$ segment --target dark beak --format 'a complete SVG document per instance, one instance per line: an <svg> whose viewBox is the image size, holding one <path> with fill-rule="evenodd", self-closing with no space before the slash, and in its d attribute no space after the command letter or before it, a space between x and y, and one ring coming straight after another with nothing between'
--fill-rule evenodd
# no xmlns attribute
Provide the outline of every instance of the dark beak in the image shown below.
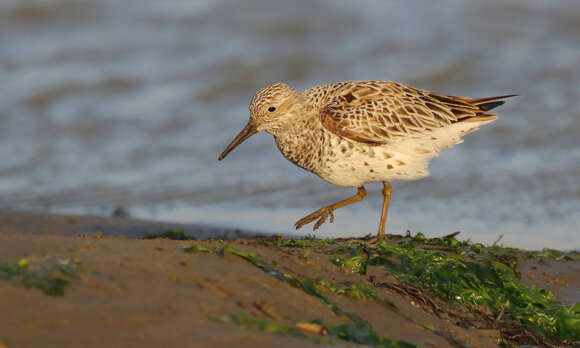
<svg viewBox="0 0 580 348"><path fill-rule="evenodd" d="M258 132L255 125L252 123L251 119L244 128L227 147L221 154L218 158L220 161L225 158L228 154L230 152L236 147L248 138Z"/></svg>

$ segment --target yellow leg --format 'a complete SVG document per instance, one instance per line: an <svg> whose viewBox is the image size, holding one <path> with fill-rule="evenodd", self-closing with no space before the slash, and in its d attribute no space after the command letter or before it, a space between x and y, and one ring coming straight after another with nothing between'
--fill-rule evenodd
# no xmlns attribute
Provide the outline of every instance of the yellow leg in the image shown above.
<svg viewBox="0 0 580 348"><path fill-rule="evenodd" d="M313 228L314 231L319 228L326 220L330 215L330 222L332 223L334 219L333 211L337 209L345 206L362 200L366 196L366 192L365 188L361 185L355 195L351 197L336 203L321 208L296 222L295 228L298 229L307 224L317 219L318 219Z"/></svg>
<svg viewBox="0 0 580 348"><path fill-rule="evenodd" d="M391 195L392 191L392 186L388 182L384 181L383 183L384 187L382 191L383 195L383 202L381 218L378 232L377 237L377 241L386 239L385 228L389 205Z"/></svg>

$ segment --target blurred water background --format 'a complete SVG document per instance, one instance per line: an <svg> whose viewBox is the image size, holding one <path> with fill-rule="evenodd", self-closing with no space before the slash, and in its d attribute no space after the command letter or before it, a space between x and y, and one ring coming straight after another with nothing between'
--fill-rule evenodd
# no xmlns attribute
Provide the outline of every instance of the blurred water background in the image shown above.
<svg viewBox="0 0 580 348"><path fill-rule="evenodd" d="M321 206L351 196L356 190L333 186L291 164L281 156L268 134L255 135L218 164L217 156L248 120L248 102L258 88L282 80L299 89L346 79L395 80L447 94L480 97L513 93L521 94L498 109L501 119L466 137L465 142L432 161L430 178L414 182L395 182L387 232L423 231L428 237L462 231L462 237L491 244L502 233L504 244L528 248L580 248L580 2L533 0L471 2L461 1L366 1L172 0L0 0L0 208L9 209L106 215L119 206L135 217L195 223L290 234L293 222ZM359 236L376 232L380 213L380 184L371 184L365 201L337 211L335 223L324 225L315 236ZM308 225L298 234L312 234Z"/></svg>

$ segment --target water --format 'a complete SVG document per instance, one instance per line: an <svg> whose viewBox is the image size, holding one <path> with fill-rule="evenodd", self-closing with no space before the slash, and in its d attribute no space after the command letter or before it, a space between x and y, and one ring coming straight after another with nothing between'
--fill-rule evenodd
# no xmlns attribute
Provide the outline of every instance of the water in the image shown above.
<svg viewBox="0 0 580 348"><path fill-rule="evenodd" d="M356 190L333 186L283 160L268 134L254 136L218 164L217 156L247 121L249 100L258 88L282 80L301 90L325 82L353 79L395 80L444 93L477 97L515 93L521 94L499 109L500 119L465 138L465 142L432 161L430 178L414 182L395 182L388 226L390 233L422 232L431 237L461 230L464 238L490 243L502 235L504 244L528 248L580 248L580 108L578 89L580 82L580 5L579 1L438 2L322 1L274 2L265 0L235 1L0 0L0 208L109 215L115 207L125 207L132 216L288 233L295 221L321 206L351 196ZM380 210L380 186L374 184L364 202L336 211L336 223L324 225L315 236L352 236L376 232ZM307 225L299 234L313 233Z"/></svg>

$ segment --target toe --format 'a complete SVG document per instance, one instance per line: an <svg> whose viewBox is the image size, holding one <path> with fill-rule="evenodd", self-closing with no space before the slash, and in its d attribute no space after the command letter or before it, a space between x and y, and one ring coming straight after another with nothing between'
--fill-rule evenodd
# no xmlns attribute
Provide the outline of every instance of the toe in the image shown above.
<svg viewBox="0 0 580 348"><path fill-rule="evenodd" d="M294 224L296 230L300 229L303 225L304 226L307 222L304 221L304 218L299 220Z"/></svg>
<svg viewBox="0 0 580 348"><path fill-rule="evenodd" d="M328 215L327 214L323 214L318 220L315 224L313 230L315 230L319 228L326 220Z"/></svg>

